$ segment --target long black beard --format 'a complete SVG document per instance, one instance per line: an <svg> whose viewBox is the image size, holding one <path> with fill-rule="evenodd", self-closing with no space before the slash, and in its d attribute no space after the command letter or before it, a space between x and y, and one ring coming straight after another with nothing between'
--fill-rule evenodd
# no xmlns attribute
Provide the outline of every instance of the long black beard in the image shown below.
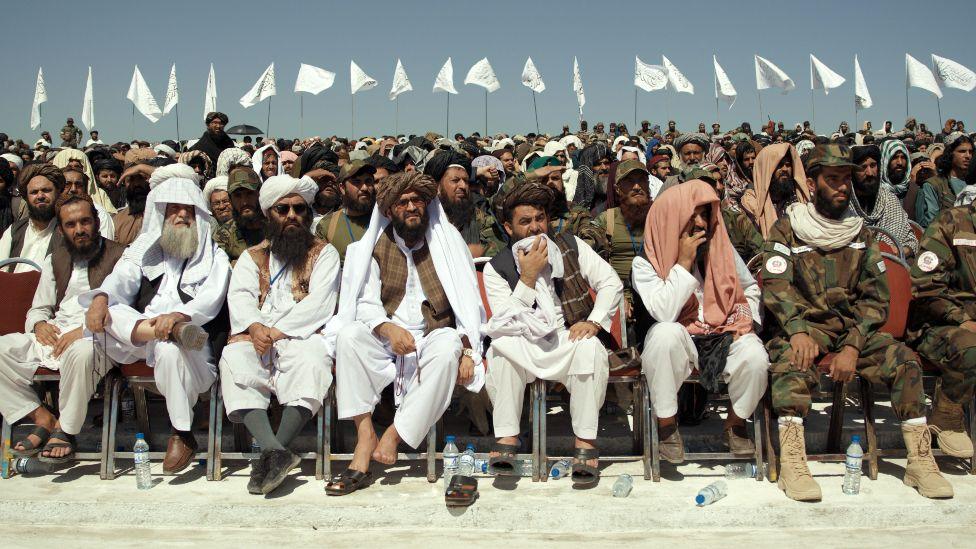
<svg viewBox="0 0 976 549"><path fill-rule="evenodd" d="M769 193L770 198L774 204L780 204L787 201L791 201L795 196L794 182L792 179L788 179L781 181L773 179L770 184Z"/></svg>
<svg viewBox="0 0 976 549"><path fill-rule="evenodd" d="M858 200L867 213L871 213L876 202L877 196L879 191L880 181L879 177L868 179L859 182L855 182L854 187Z"/></svg>
<svg viewBox="0 0 976 549"><path fill-rule="evenodd" d="M342 194L342 204L348 215L353 217L365 215L371 212L375 203L375 196L368 205L363 205L358 201L357 197L347 194Z"/></svg>
<svg viewBox="0 0 976 549"><path fill-rule="evenodd" d="M466 198L459 200L452 200L440 193L441 204L446 214L452 225L459 229L466 227L474 215L475 209L475 204L470 193Z"/></svg>
<svg viewBox="0 0 976 549"><path fill-rule="evenodd" d="M394 216L392 222L395 232L406 242L416 242L423 238L429 225L429 216L425 209L421 217L421 223L415 227L408 227L404 221Z"/></svg>
<svg viewBox="0 0 976 549"><path fill-rule="evenodd" d="M337 195L333 196L327 196L319 192L315 197L313 206L318 214L323 215L336 211L343 202L343 198Z"/></svg>
<svg viewBox="0 0 976 549"><path fill-rule="evenodd" d="M54 217L56 212L53 204L46 204L40 207L36 207L27 201L28 214L30 219L43 222L48 224Z"/></svg>
<svg viewBox="0 0 976 549"><path fill-rule="evenodd" d="M117 186L115 188L109 189L99 186L106 194L109 198L113 206L117 209L124 207L127 202L127 193L123 192L123 189Z"/></svg>
<svg viewBox="0 0 976 549"><path fill-rule="evenodd" d="M96 234L87 247L77 247L72 240L67 238L63 239L64 244L73 262L89 262L100 254L102 249L102 239Z"/></svg>
<svg viewBox="0 0 976 549"><path fill-rule="evenodd" d="M143 188L126 189L126 198L130 215L140 215L144 213L146 203L148 194L147 190Z"/></svg>
<svg viewBox="0 0 976 549"><path fill-rule="evenodd" d="M569 212L568 202L567 201L565 189L559 190L550 186L555 196L551 206L550 218L555 218L560 217Z"/></svg>
<svg viewBox="0 0 976 549"><path fill-rule="evenodd" d="M258 230L265 225L266 219L258 209L254 209L254 214L246 218L242 217L237 209L233 209L233 218L238 228L243 231L254 230ZM255 225L259 227L258 229L252 229L252 225Z"/></svg>
<svg viewBox="0 0 976 549"><path fill-rule="evenodd" d="M303 221L303 230L284 232L284 227L275 220L269 218L265 231L270 244L271 251L283 261L292 265L300 265L305 263L309 251L314 242L314 237L308 229L310 222L307 215Z"/></svg>

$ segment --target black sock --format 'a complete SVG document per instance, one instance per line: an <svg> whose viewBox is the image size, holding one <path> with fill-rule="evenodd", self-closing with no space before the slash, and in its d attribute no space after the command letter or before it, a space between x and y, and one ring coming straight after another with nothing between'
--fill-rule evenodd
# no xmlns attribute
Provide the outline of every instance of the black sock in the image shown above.
<svg viewBox="0 0 976 549"><path fill-rule="evenodd" d="M284 446L288 446L292 441L300 432L312 415L310 410L301 406L287 406L283 408L282 416L276 436L277 440Z"/></svg>
<svg viewBox="0 0 976 549"><path fill-rule="evenodd" d="M191 443L195 442L195 438L191 431L182 431L173 429L173 434L177 435L185 441Z"/></svg>
<svg viewBox="0 0 976 549"><path fill-rule="evenodd" d="M251 409L242 412L243 418L243 422L251 434L256 440L260 447L264 450L285 449L275 436L271 427L269 415L266 409Z"/></svg>

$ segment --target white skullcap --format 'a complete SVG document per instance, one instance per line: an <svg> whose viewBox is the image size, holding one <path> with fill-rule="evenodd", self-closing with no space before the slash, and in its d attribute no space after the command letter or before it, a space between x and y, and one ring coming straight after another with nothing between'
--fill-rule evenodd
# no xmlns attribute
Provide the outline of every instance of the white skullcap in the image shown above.
<svg viewBox="0 0 976 549"><path fill-rule="evenodd" d="M289 175L278 175L271 177L264 181L260 188L259 197L260 208L266 216L273 205L282 198L292 194L299 194L310 205L319 189L317 184L308 177L296 178Z"/></svg>
<svg viewBox="0 0 976 549"><path fill-rule="evenodd" d="M161 143L152 148L155 152L163 154L171 158L175 159L177 155L176 151L167 145Z"/></svg>
<svg viewBox="0 0 976 549"><path fill-rule="evenodd" d="M227 191L228 187L228 176L217 176L207 182L203 190L204 199L209 206L211 194L216 191Z"/></svg>
<svg viewBox="0 0 976 549"><path fill-rule="evenodd" d="M200 178L196 173L193 168L185 164L180 163L176 163L155 169L152 174L149 180L150 189L152 189L168 179L175 178L189 179L199 185Z"/></svg>
<svg viewBox="0 0 976 549"><path fill-rule="evenodd" d="M0 157L17 166L18 170L23 168L23 160L19 157L11 153L7 153L0 155Z"/></svg>

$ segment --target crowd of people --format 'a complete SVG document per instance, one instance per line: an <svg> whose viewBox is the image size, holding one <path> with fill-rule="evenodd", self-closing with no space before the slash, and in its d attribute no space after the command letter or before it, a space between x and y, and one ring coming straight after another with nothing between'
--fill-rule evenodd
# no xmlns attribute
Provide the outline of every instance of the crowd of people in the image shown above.
<svg viewBox="0 0 976 549"><path fill-rule="evenodd" d="M289 446L335 386L339 417L355 423L356 447L349 468L329 481L327 494L345 495L371 484L370 463L394 464L400 442L416 448L458 394L469 405L474 428L495 438L489 465L496 474L517 474L525 385L540 378L567 390L575 447L571 479L584 487L600 480L598 428L611 370L639 365L649 385L663 460L683 463L679 388L696 371L706 391L728 393L730 400L722 441L736 456L755 454L745 424L768 389L778 421L781 489L793 500L818 501L822 494L806 463L804 423L826 354L826 372L838 384L859 378L888 387L908 453L904 482L931 499L954 495L932 454L933 437L947 456L973 456L962 409L976 386L976 191L972 140L961 121L950 119L936 136L910 118L902 129L840 126L831 135L819 135L805 122L792 129L770 122L755 133L747 123L725 133L718 124L683 133L674 122L630 130L622 123L564 126L560 135L425 135L342 138L232 140L224 131L229 117L214 111L198 140L103 144L94 131L88 142L68 118L58 147L46 132L32 145L0 133L0 259L22 258L4 271L41 270L41 279L22 332L0 336L0 413L11 423L26 419L36 426L11 452L55 463L70 462L98 381L112 365L144 361L152 368L173 429L162 464L168 474L189 467L198 444L192 434L194 403L218 379L230 421L243 423L263 451L252 464L248 491L264 495L276 489L300 460ZM899 341L884 331L890 296L883 251L908 262L914 291L907 336ZM43 407L31 385L38 367L60 371L58 411ZM373 415L392 383L392 420L379 437ZM929 408L922 385L923 362L935 366L941 377ZM619 349L608 332L620 308L631 347ZM272 396L282 407L279 422L271 419ZM624 390L610 398L632 407ZM483 304L476 270L483 271Z"/></svg>

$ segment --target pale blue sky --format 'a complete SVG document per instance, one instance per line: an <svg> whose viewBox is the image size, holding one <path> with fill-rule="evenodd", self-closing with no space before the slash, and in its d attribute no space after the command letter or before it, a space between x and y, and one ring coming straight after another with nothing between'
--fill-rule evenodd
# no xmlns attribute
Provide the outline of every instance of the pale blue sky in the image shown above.
<svg viewBox="0 0 976 549"><path fill-rule="evenodd" d="M7 53L0 58L0 74L5 75L0 104L0 130L16 137L36 138L27 126L37 68L43 65L48 95L42 128L55 133L70 115L79 123L87 66L93 66L96 125L106 142L130 139L131 105L124 97L136 62L161 106L171 63L176 62L180 88L180 128L183 139L202 133L203 99L209 63L215 63L219 107L236 123L266 126L267 103L244 110L238 101L272 60L276 66L278 95L273 98L271 132L277 136L297 136L299 129L299 97L292 91L300 61L337 72L335 85L317 96L305 95L305 133L309 135L347 135L350 130L349 62L351 58L380 83L377 88L356 95L356 133L362 135L394 132L394 104L387 98L397 57L401 58L415 90L399 97L400 132L445 131L445 93L431 94L434 77L448 55L453 58L458 95L451 97L451 132L484 131L484 91L461 83L470 65L487 55L501 82L501 89L489 95L489 131L517 133L535 130L531 92L519 82L526 56L532 56L548 87L537 99L542 130L557 133L564 122L576 127L576 105L572 87L572 56L579 57L587 101L583 115L589 122L617 120L634 123L633 55L654 64L665 54L696 86L695 96L639 92L638 118L664 124L669 114L685 129L716 120L711 57L715 53L740 94L733 108L721 107L720 120L726 130L744 119L756 126L759 118L752 55L757 53L775 62L793 78L798 88L785 96L772 89L762 92L763 111L790 125L811 117L808 55L812 53L848 80L840 89L816 97L816 127L828 133L843 119L854 125L852 59L857 53L875 104L858 115L878 125L891 118L899 128L905 117L904 58L906 51L927 64L933 52L976 69L976 48L971 40L976 1L860 1L642 2L590 1L539 2L496 0L489 2L261 2L246 0L231 2L110 2L17 2L5 6L0 33ZM976 95L949 89L942 101L942 116L961 118L976 128ZM152 140L176 137L175 112L154 124L136 113L135 135ZM939 123L934 95L915 89L908 91L912 114L935 130Z"/></svg>

